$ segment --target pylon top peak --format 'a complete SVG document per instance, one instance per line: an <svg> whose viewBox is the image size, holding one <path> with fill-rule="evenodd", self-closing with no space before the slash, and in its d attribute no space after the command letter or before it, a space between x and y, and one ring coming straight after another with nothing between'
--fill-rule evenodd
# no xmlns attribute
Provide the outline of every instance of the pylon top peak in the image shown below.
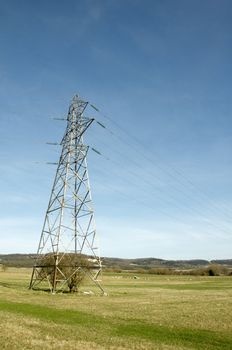
<svg viewBox="0 0 232 350"><path fill-rule="evenodd" d="M87 103L86 102L88 101L86 101L80 97L80 96L78 93L74 95L71 102L74 103L78 101L83 102Z"/></svg>
<svg viewBox="0 0 232 350"><path fill-rule="evenodd" d="M77 101L75 100L79 99L79 95L77 94L75 94L72 99L72 101Z"/></svg>

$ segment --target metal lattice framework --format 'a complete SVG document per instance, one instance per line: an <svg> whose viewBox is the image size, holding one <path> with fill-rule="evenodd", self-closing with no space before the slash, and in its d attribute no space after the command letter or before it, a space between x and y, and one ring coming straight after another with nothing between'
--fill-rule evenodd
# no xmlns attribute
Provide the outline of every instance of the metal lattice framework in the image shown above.
<svg viewBox="0 0 232 350"><path fill-rule="evenodd" d="M88 147L83 142L83 135L94 120L83 115L88 103L82 100L76 95L73 99L69 108L67 119L67 125L65 133L61 143L62 149L52 189L38 248L36 261L33 270L30 284L30 288L36 289L39 284L44 286L46 284L53 293L65 290L72 279L78 275L83 274L89 277L92 282L104 293L104 291L98 279L102 270L101 261L96 244L96 231L86 159L88 151Z"/></svg>

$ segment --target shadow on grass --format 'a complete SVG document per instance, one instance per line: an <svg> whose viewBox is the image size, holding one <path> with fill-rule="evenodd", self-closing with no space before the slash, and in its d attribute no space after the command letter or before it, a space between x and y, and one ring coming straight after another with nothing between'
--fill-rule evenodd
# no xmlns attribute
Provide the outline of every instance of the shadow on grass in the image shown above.
<svg viewBox="0 0 232 350"><path fill-rule="evenodd" d="M147 324L138 320L132 320L114 319L111 317L104 318L100 316L72 310L59 310L54 308L31 304L11 302L0 301L0 310L31 317L34 317L38 319L52 322L55 324L64 324L77 327L79 326L88 328L90 336L91 338L91 329L100 332L107 332L110 337L114 336L121 337L130 337L142 339L158 344L164 343L162 344L181 346L188 346L194 349L205 350L232 350L232 337L230 334L197 329L171 327Z"/></svg>

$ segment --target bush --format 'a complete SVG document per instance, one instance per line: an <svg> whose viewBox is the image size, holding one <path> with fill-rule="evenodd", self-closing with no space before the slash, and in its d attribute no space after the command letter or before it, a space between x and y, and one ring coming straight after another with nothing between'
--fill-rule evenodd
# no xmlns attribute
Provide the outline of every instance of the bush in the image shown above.
<svg viewBox="0 0 232 350"><path fill-rule="evenodd" d="M151 268L148 272L149 274L164 275L171 275L175 273L175 270L168 268Z"/></svg>
<svg viewBox="0 0 232 350"><path fill-rule="evenodd" d="M190 270L190 274L192 275L201 276L213 276L228 275L229 273L229 269L224 266L217 264L212 264L207 267Z"/></svg>
<svg viewBox="0 0 232 350"><path fill-rule="evenodd" d="M58 281L66 281L69 288L69 292L77 292L80 286L84 279L86 270L90 269L90 262L87 257L81 254L64 254L60 253L58 256L52 253L49 253L44 256L41 262L41 268L39 273L41 278L47 278L52 286L55 278L55 286ZM56 259L58 259L57 269L56 267Z"/></svg>
<svg viewBox="0 0 232 350"><path fill-rule="evenodd" d="M140 274L144 274L148 273L148 270L141 268L137 269L135 271L131 271L133 274L135 272Z"/></svg>

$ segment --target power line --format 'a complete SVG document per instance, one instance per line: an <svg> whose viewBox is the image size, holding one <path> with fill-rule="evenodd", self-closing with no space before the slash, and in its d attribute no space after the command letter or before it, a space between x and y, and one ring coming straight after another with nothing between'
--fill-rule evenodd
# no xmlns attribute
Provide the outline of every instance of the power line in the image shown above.
<svg viewBox="0 0 232 350"><path fill-rule="evenodd" d="M156 167L168 175L168 176L176 181L186 188L186 183L191 186L191 191L193 190L197 191L199 196L205 201L205 199L209 200L211 206L214 210L223 212L223 216L224 215L231 220L231 213L227 212L227 209L212 203L212 199L205 193L195 184L194 184L192 180L188 179L186 175L183 174L178 170L173 167L167 166L163 167L156 163ZM127 140L113 132L107 127L105 125L105 129L109 132L115 137L131 148L134 148L138 152L143 155L146 160L154 164L154 160L146 155L140 148L136 147L128 141L128 137L134 140L137 145L144 147L144 144L133 135L132 135L111 118L101 113L100 110L95 108L95 110L99 112L101 116L108 120L112 123L120 130L127 135ZM160 160L160 158L156 151L151 154ZM146 151L151 152L149 148L146 148ZM183 193L184 193L182 189L177 189ZM185 182L181 181L180 176ZM166 171L165 167L168 169ZM200 200L198 197L198 201ZM172 170L174 173L173 175Z"/></svg>
<svg viewBox="0 0 232 350"><path fill-rule="evenodd" d="M101 127L106 130L112 135L131 148L133 148L143 156L143 159L146 159L154 165L154 161L143 152L141 150L138 146L134 147L134 145L129 142L124 140L124 138L119 135L111 130L102 123L96 120L97 124ZM162 200L170 204L174 205L169 198L170 198L179 204L177 205L182 208L184 206L185 210L192 211L200 215L201 219L205 219L201 212L200 212L194 208L186 207L186 204L179 203L177 198L169 193L168 195L168 199L162 197ZM135 139L137 144L142 144L137 138L130 134L117 123L108 117L104 116L104 117L112 122L129 137ZM159 169L165 172L168 176L172 178L185 188L186 187L181 180L168 171L168 172L162 167L157 164L156 165ZM95 147L91 147L94 152L108 160L114 163L119 167L122 168L122 164L118 162L107 157L96 149ZM173 188L179 193L181 192L188 199L192 200L191 196L185 193L181 187L181 189L177 187L172 185ZM144 176L138 180L150 186L154 186L155 185ZM221 227L219 227L215 224L209 221L208 224L215 227L221 231L227 232ZM127 157L130 161L141 169L141 164L137 163L136 161L131 159ZM132 177L138 178L138 174L130 170L127 171L132 175ZM155 190L162 194L164 193L161 189L156 187ZM125 154L123 154L117 150L120 156L125 158ZM100 113L98 109L92 105L91 105L96 111ZM149 172L153 178L156 177L152 172ZM137 182L134 186L138 186ZM154 187L152 187L152 191L154 191ZM166 215L171 216L167 212ZM222 215L225 215L224 211ZM149 191L149 196L151 193ZM199 198L196 199L199 201ZM56 143L52 143L53 145ZM218 213L218 207L217 209Z"/></svg>
<svg viewBox="0 0 232 350"><path fill-rule="evenodd" d="M168 199L167 198L159 197L164 203L164 201L170 205L178 207L182 209L183 211L183 206L187 211L191 212L195 212L194 213L200 216L198 217L205 221L206 220L208 221L208 225L215 227L218 230L225 233L231 233L231 231L226 231L230 229L224 225L223 225L225 229L210 221L209 219L202 215L202 213L194 208L189 207L184 204L178 203L175 197L171 196L169 195L173 200L177 202L177 205L173 203ZM142 180L138 183L133 182L135 187L140 187L141 185L141 181L145 183L147 185L153 185L152 183L147 181L143 179L139 179ZM121 169L122 165L118 162L109 158L106 158L110 161L114 163L117 167ZM138 178L137 174L130 170L126 172L128 173L129 172L133 177ZM152 195L154 188L151 189L153 190L148 192L150 193L145 192L143 187L143 190L147 196L152 196ZM122 177L121 174L117 174L117 178L118 177L122 178L125 182L125 177ZM174 217L169 215L171 214L169 213L164 211L162 212L167 214L166 215L172 218ZM102 151L98 153L102 156ZM111 175L112 173L112 167L111 169ZM156 188L156 190L161 190L157 188ZM132 183L130 179L130 184ZM127 179L128 181L128 176Z"/></svg>
<svg viewBox="0 0 232 350"><path fill-rule="evenodd" d="M134 195L129 195L124 192L114 188L113 186L106 185L106 183L104 183L104 187L110 189L124 197L129 199L138 204L142 205L147 208L156 215L157 215L157 211L158 212L162 213L165 217L169 217L171 219L179 222L180 223L186 224L183 220L171 214L166 210L160 207L159 206L155 212L153 208L153 207L149 205L147 201L145 201L141 200L141 196L137 197L133 196ZM228 230L228 228L224 229L216 224L211 222L207 219L207 221L204 221L207 225L212 227L215 228L221 232L226 233L227 235L232 233ZM147 192L142 193L145 197L152 196L152 193L147 194ZM128 182L137 186L138 184L132 181L127 179ZM97 171L105 175L101 167L101 170L97 169ZM107 172L106 170L106 174L111 175L112 178L112 168L110 172ZM118 175L118 174L116 174L117 178L123 178ZM193 226L188 223L188 225L194 228ZM188 206L185 209L189 210ZM125 180L125 178L122 179ZM200 218L203 219L203 217Z"/></svg>

